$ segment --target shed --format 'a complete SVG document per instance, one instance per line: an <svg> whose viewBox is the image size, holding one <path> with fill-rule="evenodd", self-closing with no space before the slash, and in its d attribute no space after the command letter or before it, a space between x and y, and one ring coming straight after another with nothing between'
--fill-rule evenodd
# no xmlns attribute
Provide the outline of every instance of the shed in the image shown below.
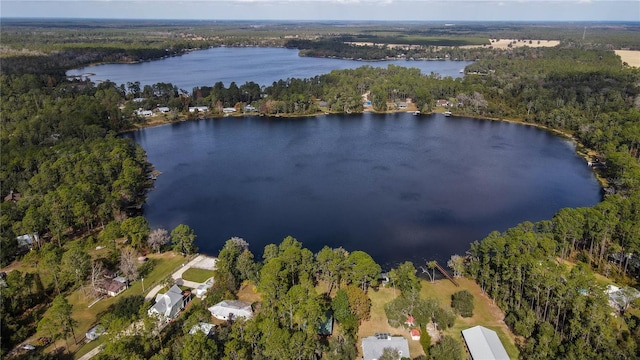
<svg viewBox="0 0 640 360"><path fill-rule="evenodd" d="M362 339L363 360L377 360L382 355L385 348L390 348L397 349L399 352L401 357L410 357L409 347L407 339L401 336L392 336L388 333L379 333Z"/></svg>
<svg viewBox="0 0 640 360"><path fill-rule="evenodd" d="M416 329L413 329L410 331L411 339L415 341L419 341L421 337L421 333L420 330Z"/></svg>
<svg viewBox="0 0 640 360"><path fill-rule="evenodd" d="M470 354L473 360L509 360L509 357L496 332L490 329L478 325L474 327L463 330L462 334Z"/></svg>
<svg viewBox="0 0 640 360"><path fill-rule="evenodd" d="M318 334L324 336L328 336L332 335L333 331L333 319L334 321L333 312L329 310L325 312L325 314L326 320L319 325L318 330Z"/></svg>

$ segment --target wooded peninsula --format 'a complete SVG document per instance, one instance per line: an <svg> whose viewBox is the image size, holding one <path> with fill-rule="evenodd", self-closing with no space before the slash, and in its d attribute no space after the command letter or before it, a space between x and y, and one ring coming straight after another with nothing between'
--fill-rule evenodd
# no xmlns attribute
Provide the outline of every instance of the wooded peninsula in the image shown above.
<svg viewBox="0 0 640 360"><path fill-rule="evenodd" d="M0 52L1 165L0 276L0 356L27 359L79 358L94 348L96 359L359 359L364 353L363 336L381 332L419 330L409 355L387 346L378 359L468 359L460 328L478 315L479 304L496 304L507 331L497 329L510 357L528 359L631 359L640 357L640 179L640 69L621 60L614 50L640 50L637 24L590 24L588 37L583 24L462 23L452 27L441 24L223 22L3 19ZM386 272L365 252L326 247L314 254L292 237L256 250L240 237L227 240L217 257L215 270L186 270L181 279L203 284L190 289L171 275L194 258L196 233L185 223L173 229L151 229L140 209L156 175L142 148L117 134L153 124L222 116L312 116L316 114L405 111L407 103L422 114L445 110L455 115L522 122L558 131L574 139L603 184L603 201L591 208L564 208L546 221L524 223L474 242L466 254L453 255L448 265L454 276L472 290L459 289L444 301L434 295L436 263L402 263ZM267 86L218 82L184 90L168 82L142 86L138 81L93 83L89 77L66 77L66 70L101 63L150 61L217 46L296 47L302 56L376 60L407 59L407 65L334 71L307 79L285 78ZM420 73L409 60L473 60L460 79ZM213 309L220 304L249 304L253 315L216 318ZM173 301L163 314L155 304L177 296L183 308L173 314ZM546 40L558 41L554 47L535 46ZM498 39L512 39L507 47L497 47ZM213 323L214 331L203 331L203 324Z"/></svg>

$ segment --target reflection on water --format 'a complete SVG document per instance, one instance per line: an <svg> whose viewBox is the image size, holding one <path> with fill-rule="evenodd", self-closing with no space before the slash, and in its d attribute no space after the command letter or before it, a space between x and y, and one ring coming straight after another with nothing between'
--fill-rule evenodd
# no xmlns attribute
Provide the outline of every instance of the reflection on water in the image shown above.
<svg viewBox="0 0 640 360"><path fill-rule="evenodd" d="M481 239L493 230L504 230L522 221L548 219L560 208L593 205L601 199L598 184L584 161L575 155L572 144L547 132L516 124L444 117L440 115L415 117L408 114L325 116L317 118L272 120L256 117L203 120L145 129L129 134L146 149L150 160L161 173L143 208L151 226L171 229L182 222L191 225L198 235L197 244L204 253L217 254L226 239L235 236L246 238L256 256L261 256L264 245L279 242L287 235L293 235L314 252L326 245L369 252L379 263L388 264L408 260L436 259L444 263L453 253L464 254L472 241Z"/></svg>

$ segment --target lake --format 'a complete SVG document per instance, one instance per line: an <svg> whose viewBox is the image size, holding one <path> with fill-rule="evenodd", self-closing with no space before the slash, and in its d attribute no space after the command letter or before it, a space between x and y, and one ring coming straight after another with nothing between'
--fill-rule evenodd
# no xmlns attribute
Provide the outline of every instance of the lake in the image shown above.
<svg viewBox="0 0 640 360"><path fill-rule="evenodd" d="M493 230L504 230L521 222L548 219L562 207L592 206L601 200L600 188L586 162L577 156L572 142L531 126L463 118L446 118L440 114L415 116L408 113L384 114L331 115L297 119L272 119L264 117L248 117L199 120L143 129L126 135L140 144L147 152L149 160L161 173L143 209L152 227L163 227L170 230L182 222L195 229L200 252L216 255L226 240L233 236L244 237L258 258L266 244L279 242L290 234L314 252L325 246L367 251L385 268L407 259L422 265L425 260L435 259L443 263L453 254L464 254L473 240L480 240Z"/></svg>
<svg viewBox="0 0 640 360"><path fill-rule="evenodd" d="M155 84L160 82L171 83L189 92L196 86L212 86L219 81L223 82L227 88L232 81L239 86L247 82L252 81L260 85L271 85L274 81L290 78L309 78L339 69L352 69L367 65L378 67L386 67L390 64L401 66L419 68L423 74L437 73L442 76L461 77L460 70L473 62L466 61L416 61L398 60L377 62L304 57L298 56L298 50L281 48L235 47L220 47L190 52L185 55L158 60L133 64L108 64L87 67L68 71L67 76L90 74L91 81L98 82L110 80L119 85L139 81L142 86Z"/></svg>

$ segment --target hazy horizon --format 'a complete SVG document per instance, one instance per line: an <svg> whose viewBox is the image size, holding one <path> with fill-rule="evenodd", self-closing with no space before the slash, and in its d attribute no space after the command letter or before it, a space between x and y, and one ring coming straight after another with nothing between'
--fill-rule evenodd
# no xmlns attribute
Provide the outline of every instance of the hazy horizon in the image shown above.
<svg viewBox="0 0 640 360"><path fill-rule="evenodd" d="M636 0L631 1L607 0L514 0L498 1L476 0L285 0L121 0L56 0L52 1L32 0L2 0L0 17L7 19L15 18L72 19L173 20L287 21L393 21L492 22L497 21L518 22L640 22L640 3Z"/></svg>

